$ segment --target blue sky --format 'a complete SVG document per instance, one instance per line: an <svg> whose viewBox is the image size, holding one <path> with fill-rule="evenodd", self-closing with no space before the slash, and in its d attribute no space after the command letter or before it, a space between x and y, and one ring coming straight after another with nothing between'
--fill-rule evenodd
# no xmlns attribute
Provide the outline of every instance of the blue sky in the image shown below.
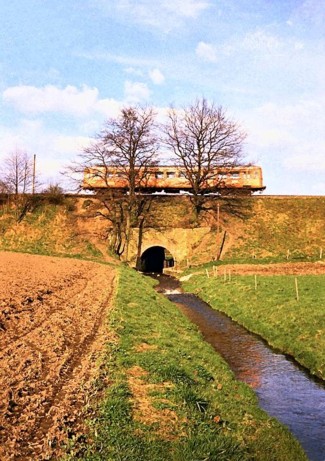
<svg viewBox="0 0 325 461"><path fill-rule="evenodd" d="M244 147L247 160L263 166L265 183L269 194L325 194L325 0L58 0L0 0L0 158L4 158L17 149L37 155L37 168L43 182L63 182L59 172L71 161L100 129L107 118L116 115L121 107L128 104L150 104L161 114L171 105L182 107L203 96L226 109L229 117L238 121L248 136Z"/></svg>

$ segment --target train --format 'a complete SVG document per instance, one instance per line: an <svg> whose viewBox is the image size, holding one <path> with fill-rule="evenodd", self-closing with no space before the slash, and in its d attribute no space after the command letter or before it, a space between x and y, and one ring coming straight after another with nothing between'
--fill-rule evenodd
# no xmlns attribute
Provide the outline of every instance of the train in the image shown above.
<svg viewBox="0 0 325 461"><path fill-rule="evenodd" d="M221 195L248 195L265 190L266 186L264 186L262 168L259 166L246 165L242 166L218 168L213 169L210 175L212 178L207 180L203 188L206 193L215 193ZM187 177L185 169L179 166L153 166L146 168L146 174L138 175L143 178L138 181L137 190L142 193L192 193L193 189L191 184ZM128 186L127 175L119 168L115 166L103 167L105 166L95 166L85 168L82 187L85 190L98 191L108 189L115 189L127 192Z"/></svg>

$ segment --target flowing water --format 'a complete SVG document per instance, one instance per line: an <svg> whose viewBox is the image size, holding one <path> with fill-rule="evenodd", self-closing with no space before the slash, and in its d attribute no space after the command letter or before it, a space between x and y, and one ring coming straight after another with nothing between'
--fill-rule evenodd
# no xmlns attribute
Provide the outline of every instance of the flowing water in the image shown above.
<svg viewBox="0 0 325 461"><path fill-rule="evenodd" d="M255 390L262 408L287 426L300 442L311 461L325 461L325 387L323 382L316 380L290 358L273 350L259 337L249 332L222 313L213 309L207 304L194 295L181 293L177 280L164 275L157 278L161 282L157 290L167 295L170 300L178 304L181 309L200 329L204 337L226 360L238 379L245 382Z"/></svg>

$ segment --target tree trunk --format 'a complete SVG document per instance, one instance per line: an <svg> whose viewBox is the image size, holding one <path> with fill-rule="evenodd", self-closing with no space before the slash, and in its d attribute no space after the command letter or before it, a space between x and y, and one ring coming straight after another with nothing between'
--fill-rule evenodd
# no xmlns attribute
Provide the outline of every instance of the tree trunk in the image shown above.
<svg viewBox="0 0 325 461"><path fill-rule="evenodd" d="M140 271L142 269L141 258L142 248L143 230L144 222L144 218L141 218L139 224L139 230L138 237L137 252L136 265L136 269Z"/></svg>
<svg viewBox="0 0 325 461"><path fill-rule="evenodd" d="M129 210L126 217L126 222L125 241L125 261L128 262L129 260L129 249L131 237L132 230L131 227L131 213Z"/></svg>
<svg viewBox="0 0 325 461"><path fill-rule="evenodd" d="M219 253L217 257L217 260L220 260L222 255L222 253L224 246L227 234L227 231L224 231L223 239L220 247Z"/></svg>

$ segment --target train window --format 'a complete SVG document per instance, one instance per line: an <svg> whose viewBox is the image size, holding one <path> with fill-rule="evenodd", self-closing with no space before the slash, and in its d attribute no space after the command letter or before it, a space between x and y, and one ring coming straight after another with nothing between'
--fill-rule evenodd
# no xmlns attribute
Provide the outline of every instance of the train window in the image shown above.
<svg viewBox="0 0 325 461"><path fill-rule="evenodd" d="M163 172L159 172L159 171L155 173L155 177L158 179L162 179L164 177L164 173Z"/></svg>
<svg viewBox="0 0 325 461"><path fill-rule="evenodd" d="M238 179L239 177L239 172L235 172L231 174L231 177L234 179Z"/></svg>
<svg viewBox="0 0 325 461"><path fill-rule="evenodd" d="M179 177L182 178L186 178L186 174L185 171L180 171L179 173Z"/></svg>
<svg viewBox="0 0 325 461"><path fill-rule="evenodd" d="M219 177L220 180L225 179L227 179L227 174L223 173L220 173L218 177Z"/></svg>
<svg viewBox="0 0 325 461"><path fill-rule="evenodd" d="M175 176L175 172L167 172L167 178L174 178Z"/></svg>

